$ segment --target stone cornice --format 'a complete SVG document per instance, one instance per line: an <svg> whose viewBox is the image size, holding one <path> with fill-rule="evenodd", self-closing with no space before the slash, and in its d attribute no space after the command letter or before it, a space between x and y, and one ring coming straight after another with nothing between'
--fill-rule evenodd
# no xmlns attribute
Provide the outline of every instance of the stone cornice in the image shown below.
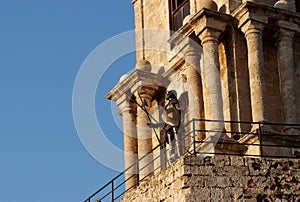
<svg viewBox="0 0 300 202"><path fill-rule="evenodd" d="M267 5L261 4L257 4L250 2L245 2L233 11L232 16L236 18L239 22L239 27L243 26L248 20L254 20L263 23L267 23L270 18L273 20L279 20L288 21L293 23L300 24L300 14L298 13L285 10L279 8L275 8Z"/></svg>
<svg viewBox="0 0 300 202"><path fill-rule="evenodd" d="M211 10L209 9L203 8L203 9L190 18L188 22L175 33L172 35L168 41L170 43L174 46L176 46L180 44L184 41L189 40L191 39L187 39L187 38L191 37L193 33L197 32L196 34L200 33L206 28L210 28L217 29L221 31L224 31L225 27L228 25L234 26L235 22L235 19L230 15Z"/></svg>
<svg viewBox="0 0 300 202"><path fill-rule="evenodd" d="M129 96L134 94L137 90L143 86L147 86L151 87L151 86L156 89L158 89L162 87L167 87L169 83L169 80L157 74L152 73L143 71L141 70L135 69L131 74L111 90L105 97L106 98L114 101L118 104L123 102L127 99L131 99L130 98Z"/></svg>
<svg viewBox="0 0 300 202"><path fill-rule="evenodd" d="M204 30L208 28L217 30L222 32L225 30L226 26L234 26L235 22L235 20L231 15L207 9L204 8L194 16L191 18L190 22L193 26L194 32L195 30L196 35L198 35Z"/></svg>

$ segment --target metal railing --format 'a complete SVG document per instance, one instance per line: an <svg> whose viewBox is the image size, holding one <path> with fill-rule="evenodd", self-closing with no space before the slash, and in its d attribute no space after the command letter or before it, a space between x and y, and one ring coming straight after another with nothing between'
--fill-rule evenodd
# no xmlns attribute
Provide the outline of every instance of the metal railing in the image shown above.
<svg viewBox="0 0 300 202"><path fill-rule="evenodd" d="M288 124L270 123L252 122L230 121L209 120L201 119L192 119L182 127L181 132L180 144L182 153L178 158L183 155L233 155L253 157L278 158L300 158L300 132L295 134L289 134L284 131L287 130L300 129L300 124ZM150 175L156 171L170 165L174 160L170 161L170 150L164 141L162 145L158 145L125 170L119 174L87 198L84 202L99 202L120 200L128 190L133 189ZM138 167L139 162L146 159L150 154L154 159L139 169L140 173L149 166L153 166L153 172L149 173L138 180L135 185L125 189L125 184L133 175L125 180L125 173L134 167ZM210 149L205 148L207 145Z"/></svg>

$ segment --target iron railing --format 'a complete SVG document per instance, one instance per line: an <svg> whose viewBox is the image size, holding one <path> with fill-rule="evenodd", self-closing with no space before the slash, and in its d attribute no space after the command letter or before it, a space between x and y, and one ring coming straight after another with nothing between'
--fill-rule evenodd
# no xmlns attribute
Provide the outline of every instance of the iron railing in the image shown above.
<svg viewBox="0 0 300 202"><path fill-rule="evenodd" d="M253 157L276 158L300 158L300 133L291 134L284 132L288 130L300 129L300 124L288 124L270 123L252 122L230 121L211 120L199 119L191 119L181 130L181 139L180 138L182 155L233 155ZM169 165L174 161L170 161L169 156L170 150L164 141L162 145L158 145L125 170L119 174L87 198L84 202L99 202L120 200L124 195L124 193L132 189L156 171ZM125 184L133 175L125 180L125 173L134 167L138 167L139 162L148 157L150 154L154 159L139 169L140 173L149 166L153 166L153 171L142 178L140 178L136 184L131 187L125 188ZM206 149L207 144L212 149ZM208 128L210 124L213 128Z"/></svg>

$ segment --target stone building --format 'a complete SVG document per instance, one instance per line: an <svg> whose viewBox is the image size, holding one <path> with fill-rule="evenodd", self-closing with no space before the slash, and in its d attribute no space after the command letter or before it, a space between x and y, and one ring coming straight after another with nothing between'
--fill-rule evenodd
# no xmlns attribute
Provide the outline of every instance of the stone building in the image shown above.
<svg viewBox="0 0 300 202"><path fill-rule="evenodd" d="M126 192L122 201L300 201L300 163L299 159L300 147L300 26L299 1L289 0L214 0L133 0L136 35L136 67L130 75L124 75L118 84L106 97L116 102L120 109L123 121L125 160ZM180 106L180 125L178 130L169 134L164 125L168 116L172 116L166 108L166 94L173 90Z"/></svg>

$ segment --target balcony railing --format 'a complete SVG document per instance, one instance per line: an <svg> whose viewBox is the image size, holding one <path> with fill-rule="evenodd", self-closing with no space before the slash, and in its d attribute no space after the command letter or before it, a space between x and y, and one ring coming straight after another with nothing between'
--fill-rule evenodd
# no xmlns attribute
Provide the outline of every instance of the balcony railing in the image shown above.
<svg viewBox="0 0 300 202"><path fill-rule="evenodd" d="M300 124L285 124L271 123L249 122L227 121L193 119L184 126L181 131L186 131L181 133L180 144L182 153L175 158L186 155L233 155L253 157L274 158L300 158L300 131L299 133ZM162 145L158 145L132 165L118 175L87 198L84 202L93 202L116 201L121 199L127 191L133 189L142 181L155 172L168 166L176 159L170 159L170 150L167 144L163 143ZM139 168L139 172L141 172L150 165L155 167L153 172L145 176L134 185L126 189L125 184L130 178L125 179L125 173L133 167L138 165L141 160L145 160L150 154L154 159L142 168ZM208 128L210 124L219 127ZM288 134L284 131L290 131Z"/></svg>

